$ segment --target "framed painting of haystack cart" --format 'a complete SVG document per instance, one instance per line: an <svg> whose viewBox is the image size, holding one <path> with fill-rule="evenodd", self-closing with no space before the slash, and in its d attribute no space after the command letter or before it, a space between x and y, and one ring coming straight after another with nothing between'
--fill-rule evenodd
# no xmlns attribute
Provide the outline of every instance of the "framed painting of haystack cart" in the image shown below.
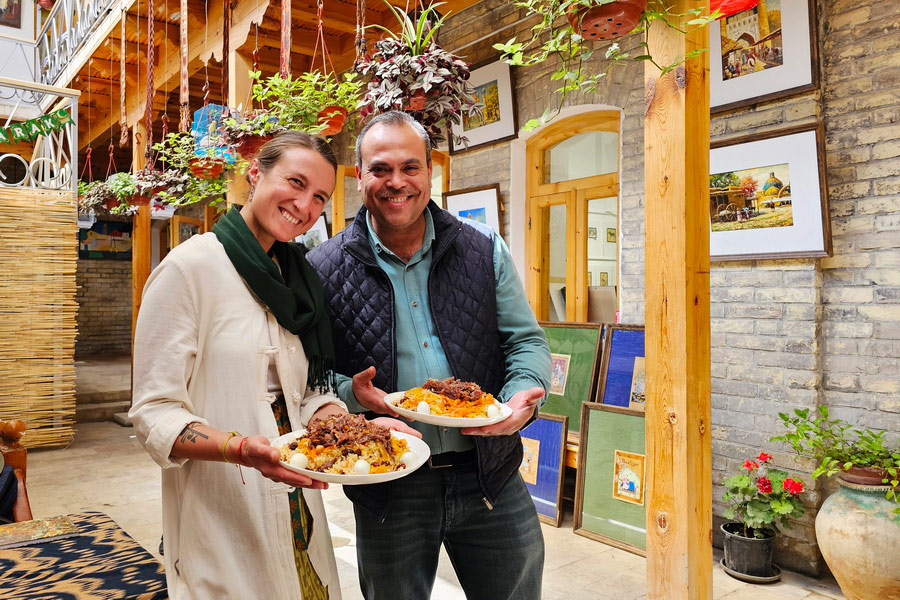
<svg viewBox="0 0 900 600"><path fill-rule="evenodd" d="M710 70L710 107L712 114L812 90L818 87L818 64L815 0L760 0L757 6L717 20L709 26Z"/></svg>
<svg viewBox="0 0 900 600"><path fill-rule="evenodd" d="M468 146L458 146L453 143L453 136L448 136L450 140L450 153L453 154L478 147L505 141L516 137L517 127L511 66L500 59L472 66L469 81L475 89L476 100L484 105L483 115L479 117L464 116L460 125L452 124L454 135L468 138Z"/></svg>
<svg viewBox="0 0 900 600"><path fill-rule="evenodd" d="M821 124L809 124L712 144L710 155L710 258L714 261L831 256L832 248L827 191L824 169L824 134Z"/></svg>

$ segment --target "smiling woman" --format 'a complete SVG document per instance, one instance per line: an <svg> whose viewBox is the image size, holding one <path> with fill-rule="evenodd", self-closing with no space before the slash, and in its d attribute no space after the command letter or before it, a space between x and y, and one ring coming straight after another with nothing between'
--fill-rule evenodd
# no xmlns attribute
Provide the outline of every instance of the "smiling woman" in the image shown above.
<svg viewBox="0 0 900 600"><path fill-rule="evenodd" d="M335 187L337 162L331 147L323 140L298 131L281 133L262 147L258 156L252 162L248 172L248 179L252 187L249 200L241 211L242 218L267 253L275 241L287 242L309 230L318 218Z"/></svg>

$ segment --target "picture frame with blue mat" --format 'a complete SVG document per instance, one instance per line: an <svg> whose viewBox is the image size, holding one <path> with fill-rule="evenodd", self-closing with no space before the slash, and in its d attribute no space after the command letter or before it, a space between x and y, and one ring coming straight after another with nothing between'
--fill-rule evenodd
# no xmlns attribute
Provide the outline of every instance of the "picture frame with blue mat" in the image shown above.
<svg viewBox="0 0 900 600"><path fill-rule="evenodd" d="M499 235L500 231L500 187L497 183L446 192L442 195L443 208L455 216L465 218L489 226Z"/></svg>
<svg viewBox="0 0 900 600"><path fill-rule="evenodd" d="M561 504L565 469L565 455L568 426L568 417L541 412L535 421L520 431L523 447L523 457L520 472L535 505L540 521L559 528L562 520Z"/></svg>
<svg viewBox="0 0 900 600"><path fill-rule="evenodd" d="M604 327L602 323L557 322L538 321L546 336L552 358L551 387L541 411L545 413L568 417L568 438L572 443L577 442L580 424L582 402L592 400L596 395L597 376L602 348Z"/></svg>
<svg viewBox="0 0 900 600"><path fill-rule="evenodd" d="M645 429L645 417L641 411L589 402L582 404L580 443L576 480L573 531L577 534L646 557L646 513L647 483Z"/></svg>
<svg viewBox="0 0 900 600"><path fill-rule="evenodd" d="M645 399L643 374L645 350L644 325L633 325L615 324L607 326L595 402L605 405L636 409L643 412Z"/></svg>

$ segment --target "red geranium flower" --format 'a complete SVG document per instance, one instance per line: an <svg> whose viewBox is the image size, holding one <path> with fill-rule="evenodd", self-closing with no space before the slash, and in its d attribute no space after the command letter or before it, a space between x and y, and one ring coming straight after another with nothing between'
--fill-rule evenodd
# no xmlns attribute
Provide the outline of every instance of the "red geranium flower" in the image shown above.
<svg viewBox="0 0 900 600"><path fill-rule="evenodd" d="M783 489L788 491L794 495L804 492L804 489L802 481L797 481L790 478L785 478L783 485Z"/></svg>
<svg viewBox="0 0 900 600"><path fill-rule="evenodd" d="M762 462L768 462L772 458L771 456L764 452L760 452L760 453L756 459Z"/></svg>
<svg viewBox="0 0 900 600"><path fill-rule="evenodd" d="M745 460L743 464L743 468L744 468L751 472L758 469L759 465L755 462L748 459L749 460Z"/></svg>
<svg viewBox="0 0 900 600"><path fill-rule="evenodd" d="M756 485L760 492L767 494L773 491L772 483L767 477L761 477L757 479Z"/></svg>

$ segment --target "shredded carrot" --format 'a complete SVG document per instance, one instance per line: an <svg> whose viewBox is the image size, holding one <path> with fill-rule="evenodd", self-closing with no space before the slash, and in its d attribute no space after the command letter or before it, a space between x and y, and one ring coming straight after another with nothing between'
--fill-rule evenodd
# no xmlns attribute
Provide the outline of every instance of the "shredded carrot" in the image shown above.
<svg viewBox="0 0 900 600"><path fill-rule="evenodd" d="M473 402L449 398L443 395L419 387L407 391L399 404L400 407L413 411L417 409L419 402L424 401L429 405L432 414L440 416L472 418L487 416L487 407L496 401L491 394L484 393L481 398Z"/></svg>

